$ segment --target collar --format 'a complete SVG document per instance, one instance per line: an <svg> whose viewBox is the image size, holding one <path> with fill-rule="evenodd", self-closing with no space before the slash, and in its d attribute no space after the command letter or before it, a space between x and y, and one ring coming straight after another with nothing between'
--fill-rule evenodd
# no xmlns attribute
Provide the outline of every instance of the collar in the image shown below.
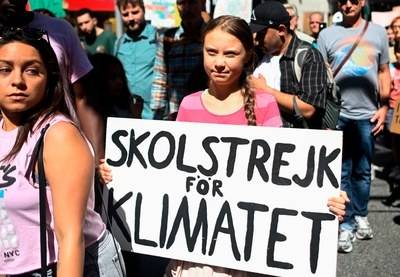
<svg viewBox="0 0 400 277"><path fill-rule="evenodd" d="M146 22L145 26L141 33L135 37L133 37L129 36L126 32L123 34L123 39L122 43L128 42L135 41L142 39L150 38L154 33L152 31L152 26L149 24L151 23Z"/></svg>
<svg viewBox="0 0 400 277"><path fill-rule="evenodd" d="M294 59L296 51L296 50L299 46L301 44L301 40L297 37L295 33L294 32L290 35L292 35L292 37L291 41L288 46L285 53L282 55L286 58L290 59Z"/></svg>

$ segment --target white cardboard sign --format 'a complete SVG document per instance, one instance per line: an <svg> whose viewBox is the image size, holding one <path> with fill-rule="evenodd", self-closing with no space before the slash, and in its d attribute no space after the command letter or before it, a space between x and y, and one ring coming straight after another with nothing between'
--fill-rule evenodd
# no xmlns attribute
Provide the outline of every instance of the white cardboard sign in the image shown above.
<svg viewBox="0 0 400 277"><path fill-rule="evenodd" d="M307 130L176 122L108 118L106 152L107 163L112 167L113 180L104 196L108 204L108 215L115 234L123 249L146 254L280 276L319 276L330 277L336 275L337 240L338 221L327 209L327 198L339 193L341 165L342 133L337 131Z"/></svg>

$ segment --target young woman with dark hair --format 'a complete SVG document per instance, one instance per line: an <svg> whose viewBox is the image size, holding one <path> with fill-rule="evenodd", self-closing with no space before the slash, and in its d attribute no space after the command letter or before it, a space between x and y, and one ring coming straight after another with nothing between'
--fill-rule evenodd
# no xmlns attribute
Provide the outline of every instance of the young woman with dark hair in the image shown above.
<svg viewBox="0 0 400 277"><path fill-rule="evenodd" d="M0 177L3 181L0 185L0 206L2 235L0 239L0 250L5 253L11 253L0 258L0 274L11 276L37 276L41 271L39 199L39 185L36 177L38 168L34 150L43 130L43 160L46 182L46 231L48 276L123 276L124 267L119 248L106 228L100 217L93 209L93 189L94 171L93 150L76 123L72 121L65 102L62 80L56 57L48 41L42 37L43 33L36 29L18 29L2 30L0 40Z"/></svg>

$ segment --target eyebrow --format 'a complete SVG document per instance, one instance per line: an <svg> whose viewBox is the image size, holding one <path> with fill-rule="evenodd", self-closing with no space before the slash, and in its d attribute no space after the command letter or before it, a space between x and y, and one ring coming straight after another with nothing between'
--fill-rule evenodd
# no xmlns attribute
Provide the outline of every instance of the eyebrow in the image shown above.
<svg viewBox="0 0 400 277"><path fill-rule="evenodd" d="M37 63L37 64L45 66L43 62L39 60L35 59L31 59L33 60L27 60L22 63L25 65L31 65ZM14 62L12 60L0 59L0 63L1 62L12 65Z"/></svg>

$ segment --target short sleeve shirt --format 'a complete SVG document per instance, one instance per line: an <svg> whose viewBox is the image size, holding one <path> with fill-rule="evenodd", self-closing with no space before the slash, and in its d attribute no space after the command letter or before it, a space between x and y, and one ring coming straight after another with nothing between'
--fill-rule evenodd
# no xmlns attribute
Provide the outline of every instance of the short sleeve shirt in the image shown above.
<svg viewBox="0 0 400 277"><path fill-rule="evenodd" d="M370 119L378 108L378 95L379 85L378 74L379 66L385 64L389 64L388 45L388 39L384 28L375 24L370 23L366 32L357 47L336 76L335 80L340 90L342 102L341 111L341 116L352 119ZM324 58L331 66L333 70L341 63L346 55L350 50L362 31L366 21L363 20L359 26L350 28L339 25L333 25L328 28L321 31L318 40L318 47Z"/></svg>

